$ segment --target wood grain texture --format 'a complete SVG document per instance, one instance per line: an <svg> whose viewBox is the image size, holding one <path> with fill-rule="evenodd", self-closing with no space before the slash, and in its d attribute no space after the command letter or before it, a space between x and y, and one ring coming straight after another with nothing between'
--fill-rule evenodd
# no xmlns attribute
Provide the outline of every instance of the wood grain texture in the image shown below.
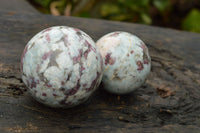
<svg viewBox="0 0 200 133"><path fill-rule="evenodd" d="M31 14L39 14L39 12L32 6L26 1L28 0L1 0L0 3L1 1L0 6L0 11L6 11L11 15L16 13Z"/></svg>
<svg viewBox="0 0 200 133"><path fill-rule="evenodd" d="M151 133L170 132L195 133L200 131L200 54L200 35L194 33L182 32L174 30L128 23L113 22L101 20L77 18L73 17L57 17L46 15L35 14L31 15L17 13L12 15L7 12L0 12L0 103L0 132L86 132L123 132L130 133L134 132ZM145 84L140 88L131 94L122 96L112 95L104 91L101 86L89 100L83 104L74 108L68 109L54 109L43 106L31 98L26 91L27 89L22 82L19 67L20 57L25 46L32 36L45 28L56 25L64 25L76 27L81 29L90 35L95 41L103 35L112 31L126 31L134 34L141 38L147 45L152 59L152 70Z"/></svg>

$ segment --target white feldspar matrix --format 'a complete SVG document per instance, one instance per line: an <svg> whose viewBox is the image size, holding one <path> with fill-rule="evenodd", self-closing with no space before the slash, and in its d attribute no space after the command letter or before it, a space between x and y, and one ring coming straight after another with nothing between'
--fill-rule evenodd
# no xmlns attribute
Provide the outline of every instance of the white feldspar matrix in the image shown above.
<svg viewBox="0 0 200 133"><path fill-rule="evenodd" d="M148 49L142 40L135 36L129 33L125 32L114 32L107 34L99 39L96 44L98 48L99 49L103 59L103 70L104 68L103 76L102 80L104 89L112 93L119 94L126 94L133 91L141 86L144 82L146 78L150 71L151 65L151 60L148 51Z"/></svg>
<svg viewBox="0 0 200 133"><path fill-rule="evenodd" d="M102 75L103 61L97 48L94 42L87 34L80 30L75 28L63 26L55 26L44 30L35 35L27 44L22 55L21 62L21 69L23 82L24 82L32 96L38 101L48 106L55 107L71 107L79 104L87 100L90 95L94 92L99 85L101 81Z"/></svg>

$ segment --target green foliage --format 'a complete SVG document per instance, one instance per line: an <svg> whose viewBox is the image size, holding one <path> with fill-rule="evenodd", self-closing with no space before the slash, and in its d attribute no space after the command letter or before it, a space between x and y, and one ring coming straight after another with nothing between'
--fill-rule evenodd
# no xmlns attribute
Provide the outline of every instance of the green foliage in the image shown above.
<svg viewBox="0 0 200 133"><path fill-rule="evenodd" d="M107 4L103 4L101 7L101 15L104 17L111 15L117 14L121 13L121 11L119 7L117 5L109 3L105 3Z"/></svg>
<svg viewBox="0 0 200 133"><path fill-rule="evenodd" d="M77 16L82 17L88 18L91 17L89 12L82 12Z"/></svg>
<svg viewBox="0 0 200 133"><path fill-rule="evenodd" d="M111 3L105 2L101 7L101 16L104 18L114 20L127 21L131 21L146 24L151 24L152 22L152 20L150 12L151 2L153 3L153 4L158 10L161 14L165 11L167 10L167 9L170 5L170 1L168 0L118 0L118 1Z"/></svg>
<svg viewBox="0 0 200 133"><path fill-rule="evenodd" d="M156 8L161 12L163 13L169 6L170 8L170 1L168 0L153 0L153 3Z"/></svg>
<svg viewBox="0 0 200 133"><path fill-rule="evenodd" d="M149 4L150 0L118 0L117 2L111 3L105 2L101 7L101 16L104 18L113 20L126 21L132 21L147 24L151 24L152 21L150 15L148 14Z"/></svg>
<svg viewBox="0 0 200 133"><path fill-rule="evenodd" d="M118 0L118 2L128 7L137 6L142 7L146 7L149 3L150 0Z"/></svg>
<svg viewBox="0 0 200 133"><path fill-rule="evenodd" d="M143 13L139 14L141 15L142 22L141 23L147 24L151 24L152 22L152 20L150 16L148 15L150 14Z"/></svg>
<svg viewBox="0 0 200 133"><path fill-rule="evenodd" d="M53 0L34 0L35 2L43 7L46 7L46 9Z"/></svg>
<svg viewBox="0 0 200 133"><path fill-rule="evenodd" d="M60 0L58 1L54 1L54 2L56 5L58 11L62 14L64 11L66 4L66 0Z"/></svg>
<svg viewBox="0 0 200 133"><path fill-rule="evenodd" d="M188 0L176 0L176 2L173 0L105 0L101 1L95 0L31 0L40 5L38 9L44 13L49 13L53 11L57 11L61 15L66 13L65 11L71 15L81 17L90 17L101 18L111 20L131 22L146 24L150 25L151 23L162 25L173 25L171 20L170 22L170 15L174 14L181 15L186 13L184 12L173 12L175 6L176 8L180 2L185 3L182 5L188 7L186 8L191 8L191 6L187 6ZM184 30L186 30L200 33L200 10L196 9L192 9L186 16L183 20L178 17L174 18L177 19L176 23L182 23L181 28ZM180 10L185 11L183 6ZM68 9L67 7L68 4ZM199 6L194 6L197 7Z"/></svg>
<svg viewBox="0 0 200 133"><path fill-rule="evenodd" d="M182 24L182 29L194 32L199 32L200 34L200 10L196 9L192 9L188 14L184 20Z"/></svg>

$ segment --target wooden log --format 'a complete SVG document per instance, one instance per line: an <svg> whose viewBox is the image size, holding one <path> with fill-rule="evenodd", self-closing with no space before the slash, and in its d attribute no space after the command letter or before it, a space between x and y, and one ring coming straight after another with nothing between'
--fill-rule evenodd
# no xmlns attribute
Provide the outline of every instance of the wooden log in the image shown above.
<svg viewBox="0 0 200 133"><path fill-rule="evenodd" d="M28 14L26 13L31 14L39 14L39 12L26 1L28 0L1 0L0 7L0 11L7 11L8 13L8 14L12 15L16 13L16 12L19 13Z"/></svg>
<svg viewBox="0 0 200 133"><path fill-rule="evenodd" d="M17 13L13 15L8 12L0 12L0 132L66 132L131 132L151 132L155 133L166 132L170 132L195 133L200 131L200 54L200 36L199 34L142 25L108 21L93 19L87 19L71 17L56 17L48 15L32 14L21 14ZM90 35L95 40L107 33L114 31L126 31L134 34L141 38L147 45L152 59L152 70L146 82L142 87L130 94L121 96L109 94L103 90L101 86L89 100L79 106L69 109L53 109L42 105L31 98L26 91L27 89L22 82L19 67L20 57L26 44L32 36L43 29L55 25L63 25L76 27L81 29Z"/></svg>

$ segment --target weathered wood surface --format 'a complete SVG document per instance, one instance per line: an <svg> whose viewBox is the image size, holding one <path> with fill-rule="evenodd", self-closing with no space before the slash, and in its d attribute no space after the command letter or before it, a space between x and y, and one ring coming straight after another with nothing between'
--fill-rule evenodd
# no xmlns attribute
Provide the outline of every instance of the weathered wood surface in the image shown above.
<svg viewBox="0 0 200 133"><path fill-rule="evenodd" d="M141 25L90 19L85 19L70 17L57 17L46 15L37 15L11 14L8 12L0 12L0 132L42 132L98 132L119 132L130 133L134 132L151 133L170 132L195 133L200 131L200 53L200 34L197 34ZM145 84L136 91L128 95L119 96L106 93L101 86L96 92L86 103L71 109L54 109L46 107L38 103L29 96L21 79L19 67L20 57L25 45L32 36L43 29L55 25L64 25L76 27L81 29L90 35L95 41L103 35L112 31L125 31L130 32L140 37L147 45L152 58L152 70Z"/></svg>
<svg viewBox="0 0 200 133"><path fill-rule="evenodd" d="M6 11L10 14L15 14L17 11L17 13L30 14L39 14L39 12L26 1L28 0L0 0L1 4L0 2L0 11Z"/></svg>

